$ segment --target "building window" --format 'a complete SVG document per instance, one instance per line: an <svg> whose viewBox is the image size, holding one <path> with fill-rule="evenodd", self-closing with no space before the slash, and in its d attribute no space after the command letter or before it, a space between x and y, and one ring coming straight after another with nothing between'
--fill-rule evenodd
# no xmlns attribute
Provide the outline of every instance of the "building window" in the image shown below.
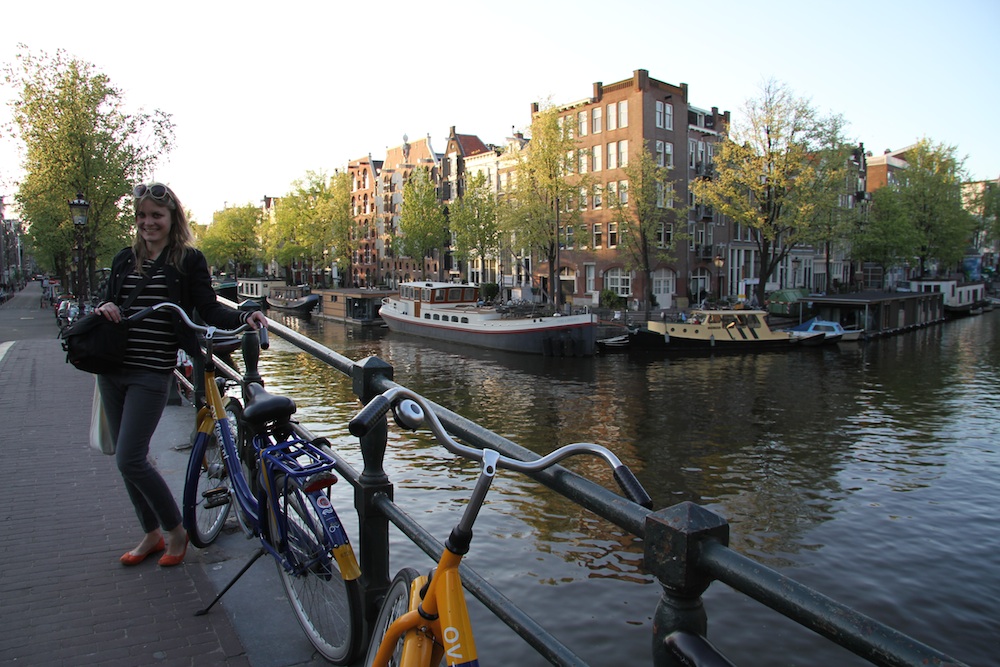
<svg viewBox="0 0 1000 667"><path fill-rule="evenodd" d="M602 132L602 106L597 106L591 111L592 129L592 134L597 134Z"/></svg>
<svg viewBox="0 0 1000 667"><path fill-rule="evenodd" d="M571 249L574 247L574 229L575 229L573 225L568 225L565 230L566 240L566 248Z"/></svg>
<svg viewBox="0 0 1000 667"><path fill-rule="evenodd" d="M629 273L620 268L614 268L609 270L605 273L604 288L614 291L617 295L628 298L631 294L630 277Z"/></svg>
<svg viewBox="0 0 1000 667"><path fill-rule="evenodd" d="M577 151L578 169L578 173L583 174L587 173L587 161L586 159L587 153L586 149L582 149Z"/></svg>
<svg viewBox="0 0 1000 667"><path fill-rule="evenodd" d="M662 248L666 248L672 246L673 227L672 223L661 223L657 232L657 247Z"/></svg>
<svg viewBox="0 0 1000 667"><path fill-rule="evenodd" d="M622 205L628 205L628 181L618 181L618 190L619 200Z"/></svg>
<svg viewBox="0 0 1000 667"><path fill-rule="evenodd" d="M607 167L609 170L617 168L617 145L614 141L606 145L607 153Z"/></svg>
<svg viewBox="0 0 1000 667"><path fill-rule="evenodd" d="M587 210L588 194L586 188L580 188L579 193L579 206L580 210Z"/></svg>
<svg viewBox="0 0 1000 667"><path fill-rule="evenodd" d="M673 144L669 142L664 142L665 164L666 168L674 168L673 149Z"/></svg>
<svg viewBox="0 0 1000 667"><path fill-rule="evenodd" d="M593 226L593 247L596 249L602 247L602 223L595 223Z"/></svg>
<svg viewBox="0 0 1000 667"><path fill-rule="evenodd" d="M574 173L576 164L576 156L574 151L567 151L566 156L565 165L566 163L566 169L568 173Z"/></svg>
<svg viewBox="0 0 1000 667"><path fill-rule="evenodd" d="M623 140L618 142L618 166L624 168L628 163L628 140Z"/></svg>
<svg viewBox="0 0 1000 667"><path fill-rule="evenodd" d="M617 231L618 224L614 222L610 222L608 225L608 247L611 248L616 247L618 243L618 229Z"/></svg>
<svg viewBox="0 0 1000 667"><path fill-rule="evenodd" d="M695 160L697 145L697 141L692 139L693 140L689 140L689 155L688 166L693 169L695 166Z"/></svg>
<svg viewBox="0 0 1000 667"><path fill-rule="evenodd" d="M664 144L666 143L661 140L655 140L655 146L656 162L658 166L663 167L665 166L665 153Z"/></svg>
<svg viewBox="0 0 1000 667"><path fill-rule="evenodd" d="M587 111L585 110L578 113L578 136L582 137L587 135L588 129L588 124Z"/></svg>
<svg viewBox="0 0 1000 667"><path fill-rule="evenodd" d="M625 100L618 103L618 128L626 128L628 125L628 102L629 101Z"/></svg>
<svg viewBox="0 0 1000 667"><path fill-rule="evenodd" d="M664 128L664 101L655 101L655 127L660 129Z"/></svg>
<svg viewBox="0 0 1000 667"><path fill-rule="evenodd" d="M585 278L586 284L585 291L591 293L596 292L596 269L594 264L585 264Z"/></svg>
<svg viewBox="0 0 1000 667"><path fill-rule="evenodd" d="M593 208L598 209L602 208L602 188L601 184L595 184L593 187Z"/></svg>
<svg viewBox="0 0 1000 667"><path fill-rule="evenodd" d="M664 129L669 130L673 130L673 106L669 103L665 103L664 106L665 117L664 118Z"/></svg>
<svg viewBox="0 0 1000 667"><path fill-rule="evenodd" d="M617 116L616 111L616 105L613 103L607 105L607 128L609 131L617 129L616 120Z"/></svg>
<svg viewBox="0 0 1000 667"><path fill-rule="evenodd" d="M591 161L592 171L600 171L602 168L602 162L601 158L602 154L602 145L599 144L592 147L591 152Z"/></svg>
<svg viewBox="0 0 1000 667"><path fill-rule="evenodd" d="M617 182L611 182L606 184L606 192L608 197L609 207L613 209L617 202Z"/></svg>

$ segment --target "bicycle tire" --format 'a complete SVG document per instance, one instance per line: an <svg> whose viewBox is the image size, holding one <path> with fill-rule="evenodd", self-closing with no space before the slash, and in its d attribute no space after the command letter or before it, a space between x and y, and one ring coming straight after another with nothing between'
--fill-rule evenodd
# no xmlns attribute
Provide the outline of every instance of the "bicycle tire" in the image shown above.
<svg viewBox="0 0 1000 667"><path fill-rule="evenodd" d="M198 548L205 548L214 542L220 533L231 510L230 477L223 454L222 446L214 431L206 437L197 439L191 453L192 463L189 467L189 477L185 486L185 513L191 515L185 517L185 524L191 543ZM242 407L236 399L227 396L225 409L234 441L239 445L241 430ZM200 461L201 465L195 471L193 461Z"/></svg>
<svg viewBox="0 0 1000 667"><path fill-rule="evenodd" d="M421 575L417 570L408 567L400 570L392 581L380 606L378 617L372 629L370 642L365 661L365 667L372 667L376 654L388 627L398 618L408 611L411 583ZM398 667L404 640L400 639L392 657L389 662L389 667Z"/></svg>
<svg viewBox="0 0 1000 667"><path fill-rule="evenodd" d="M297 564L307 564L301 572L291 572L276 558L277 569L293 611L306 636L320 654L330 662L340 665L352 663L361 647L363 630L361 586L358 580L345 580L330 552L322 522L313 505L303 491L289 484L281 490L267 514L271 536L278 537L277 515L287 512L288 520L287 543L283 551Z"/></svg>

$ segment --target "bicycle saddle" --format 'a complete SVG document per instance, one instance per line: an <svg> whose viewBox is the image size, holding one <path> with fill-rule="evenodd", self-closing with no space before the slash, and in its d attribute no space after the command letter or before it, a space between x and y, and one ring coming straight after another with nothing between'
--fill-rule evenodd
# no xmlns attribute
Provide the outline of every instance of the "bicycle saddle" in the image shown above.
<svg viewBox="0 0 1000 667"><path fill-rule="evenodd" d="M297 409L295 402L289 397L271 394L265 390L263 386L257 383L251 383L246 386L247 402L243 412L243 419L254 426L261 426L269 422L287 420Z"/></svg>

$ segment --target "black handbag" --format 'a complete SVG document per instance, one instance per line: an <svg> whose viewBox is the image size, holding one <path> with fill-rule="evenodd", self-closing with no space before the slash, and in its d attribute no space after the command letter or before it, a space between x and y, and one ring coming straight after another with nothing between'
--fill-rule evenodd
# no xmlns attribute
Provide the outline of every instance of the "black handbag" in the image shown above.
<svg viewBox="0 0 1000 667"><path fill-rule="evenodd" d="M66 361L78 369L89 373L102 374L113 372L121 368L127 345L128 325L125 321L114 323L98 313L92 313L83 317L60 333L63 340L62 346L67 354ZM126 311L162 265L166 257L167 249L163 249L151 268L131 292L121 307L122 312Z"/></svg>

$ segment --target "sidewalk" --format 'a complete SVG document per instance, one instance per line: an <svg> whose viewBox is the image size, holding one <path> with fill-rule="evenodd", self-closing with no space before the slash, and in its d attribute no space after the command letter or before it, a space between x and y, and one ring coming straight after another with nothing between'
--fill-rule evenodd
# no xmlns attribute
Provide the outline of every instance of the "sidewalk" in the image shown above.
<svg viewBox="0 0 1000 667"><path fill-rule="evenodd" d="M112 458L90 449L88 435L94 378L66 364L52 310L39 308L40 288L37 281L0 307L0 419L4 425L0 451L6 463L0 497L0 663L32 665L108 665L126 667L141 665L216 665L266 667L321 664L296 623L271 565L263 560L254 566L209 614L197 618L194 613L205 606L256 549L256 544L245 538L232 521L216 544L203 551L190 546L183 566L159 569L154 558L134 568L121 567L118 558L141 538L141 531ZM151 445L151 456L179 499L194 415L190 406L168 406Z"/></svg>

